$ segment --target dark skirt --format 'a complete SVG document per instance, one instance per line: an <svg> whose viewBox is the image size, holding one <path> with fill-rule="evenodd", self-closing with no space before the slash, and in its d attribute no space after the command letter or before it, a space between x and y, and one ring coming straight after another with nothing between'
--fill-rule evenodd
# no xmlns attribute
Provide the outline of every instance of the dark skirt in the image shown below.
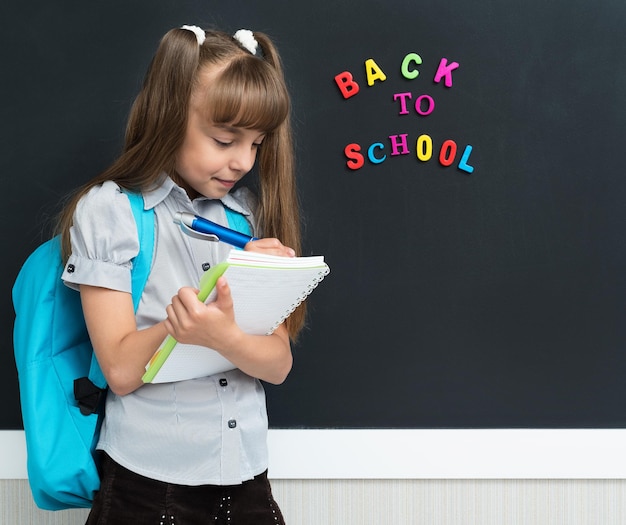
<svg viewBox="0 0 626 525"><path fill-rule="evenodd" d="M241 485L219 486L212 485L192 486L172 484L154 480L134 473L114 462L110 457L103 455L101 488L97 494L86 525L204 525L208 524L223 525L284 525L284 519L272 495L266 471Z"/></svg>

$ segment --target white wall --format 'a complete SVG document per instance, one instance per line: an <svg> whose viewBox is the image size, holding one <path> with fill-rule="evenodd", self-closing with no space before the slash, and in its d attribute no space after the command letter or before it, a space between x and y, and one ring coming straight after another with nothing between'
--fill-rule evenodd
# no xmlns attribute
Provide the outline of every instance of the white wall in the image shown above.
<svg viewBox="0 0 626 525"><path fill-rule="evenodd" d="M288 525L623 525L626 521L626 482L616 480L272 480L275 496L281 507ZM87 514L84 510L48 512L34 508L26 480L0 480L0 525L83 525Z"/></svg>
<svg viewBox="0 0 626 525"><path fill-rule="evenodd" d="M289 525L557 525L623 525L626 521L626 463L622 451L626 430L502 430L346 431L272 430L270 434L271 475L274 492ZM35 509L26 478L23 432L0 431L0 525L72 525L84 523L86 511L45 512Z"/></svg>

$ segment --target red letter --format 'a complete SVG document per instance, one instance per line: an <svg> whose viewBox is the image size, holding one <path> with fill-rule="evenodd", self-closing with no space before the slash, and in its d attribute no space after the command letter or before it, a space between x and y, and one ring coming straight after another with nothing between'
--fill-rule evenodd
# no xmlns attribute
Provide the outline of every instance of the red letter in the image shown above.
<svg viewBox="0 0 626 525"><path fill-rule="evenodd" d="M352 75L349 71L344 71L334 77L335 81L337 84L344 98L347 99L355 95L359 92L359 87L356 81L355 82Z"/></svg>
<svg viewBox="0 0 626 525"><path fill-rule="evenodd" d="M359 153L361 150L361 146L355 143L351 143L345 147L344 152L345 156L349 159L346 163L347 167L353 170L359 169L363 166L364 162L364 157Z"/></svg>
<svg viewBox="0 0 626 525"><path fill-rule="evenodd" d="M454 162L457 150L457 146L455 142L451 140L446 140L443 144L440 151L439 158L439 162L444 166L450 166Z"/></svg>
<svg viewBox="0 0 626 525"><path fill-rule="evenodd" d="M459 65L457 62L453 62L448 65L446 58L442 58L440 62L439 66L434 78L434 83L439 83L442 77L446 77L444 82L446 87L451 87L453 83L452 78L452 71L459 67Z"/></svg>

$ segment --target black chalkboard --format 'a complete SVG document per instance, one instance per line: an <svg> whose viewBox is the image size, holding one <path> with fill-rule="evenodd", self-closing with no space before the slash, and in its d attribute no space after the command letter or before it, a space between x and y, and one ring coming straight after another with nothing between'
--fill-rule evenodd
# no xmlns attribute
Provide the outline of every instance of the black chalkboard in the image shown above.
<svg viewBox="0 0 626 525"><path fill-rule="evenodd" d="M0 354L0 392L6 401L0 414L0 429L20 428L17 382L11 350L12 310L9 290L23 258L49 233L49 223L65 193L108 165L120 148L126 115L158 39L168 28L183 24L214 25L233 32L243 26L273 35L282 53L293 97L301 199L305 218L305 253L324 254L333 271L310 299L309 327L294 347L295 368L285 384L267 389L271 426L283 428L367 428L624 427L626 423L626 277L626 178L623 173L626 132L626 4L621 0L434 1L387 0L292 2L281 0L224 2L147 0L49 3L38 0L1 6L2 119L3 233L2 330L5 351Z"/></svg>

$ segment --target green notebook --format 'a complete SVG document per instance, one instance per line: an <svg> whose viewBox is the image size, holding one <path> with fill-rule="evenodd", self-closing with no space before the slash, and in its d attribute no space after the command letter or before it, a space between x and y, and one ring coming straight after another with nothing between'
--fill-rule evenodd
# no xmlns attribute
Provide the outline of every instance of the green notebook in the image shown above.
<svg viewBox="0 0 626 525"><path fill-rule="evenodd" d="M224 275L228 281L234 304L235 320L244 332L256 335L271 334L315 288L330 271L322 256L302 257L291 258L265 255L254 252L232 249L227 260L206 271L200 281L198 298L204 302L211 302L216 298L215 285L219 277ZM215 350L201 346L178 343L172 336L168 336L146 366L146 372L142 378L144 383L170 382L207 376L234 369L234 365Z"/></svg>

